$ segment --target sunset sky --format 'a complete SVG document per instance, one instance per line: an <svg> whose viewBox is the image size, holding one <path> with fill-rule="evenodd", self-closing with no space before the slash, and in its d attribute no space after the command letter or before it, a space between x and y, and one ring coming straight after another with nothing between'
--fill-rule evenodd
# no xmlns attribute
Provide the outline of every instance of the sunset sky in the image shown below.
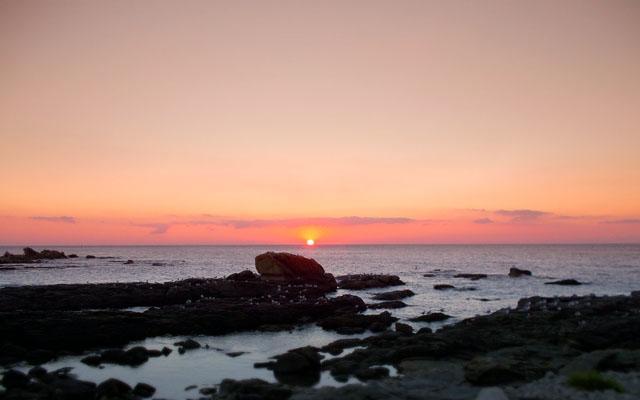
<svg viewBox="0 0 640 400"><path fill-rule="evenodd" d="M0 0L0 244L158 244L303 243L307 238L322 243L515 243L640 242L640 1L195 1L68 1Z"/></svg>

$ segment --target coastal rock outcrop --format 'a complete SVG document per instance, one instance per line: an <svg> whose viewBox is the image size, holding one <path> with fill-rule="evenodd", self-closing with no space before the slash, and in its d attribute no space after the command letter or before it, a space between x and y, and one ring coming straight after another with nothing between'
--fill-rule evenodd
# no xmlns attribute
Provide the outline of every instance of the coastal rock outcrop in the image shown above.
<svg viewBox="0 0 640 400"><path fill-rule="evenodd" d="M397 275L375 274L353 274L340 276L336 278L338 282L338 287L342 289L356 290L360 290L372 288L379 288L383 287L404 285L405 284Z"/></svg>
<svg viewBox="0 0 640 400"><path fill-rule="evenodd" d="M515 267L511 267L508 274L511 278L512 277L531 276L532 275L531 271L517 268Z"/></svg>
<svg viewBox="0 0 640 400"><path fill-rule="evenodd" d="M372 299L379 300L399 300L408 297L416 295L412 290L407 289L405 290L401 290L379 293L375 294Z"/></svg>
<svg viewBox="0 0 640 400"><path fill-rule="evenodd" d="M46 260L63 259L67 258L64 252L45 249L39 252L29 247L23 248L23 254L13 254L6 251L0 258L0 264L17 264L38 262L42 260Z"/></svg>
<svg viewBox="0 0 640 400"><path fill-rule="evenodd" d="M258 255L255 259L255 266L262 279L270 281L283 282L301 282L317 284L332 290L337 289L337 284L333 275L326 273L321 265L313 259L285 252L269 252Z"/></svg>
<svg viewBox="0 0 640 400"><path fill-rule="evenodd" d="M575 286L582 285L582 283L574 279L565 279L561 280L548 282L545 282L546 285L552 285L571 286Z"/></svg>

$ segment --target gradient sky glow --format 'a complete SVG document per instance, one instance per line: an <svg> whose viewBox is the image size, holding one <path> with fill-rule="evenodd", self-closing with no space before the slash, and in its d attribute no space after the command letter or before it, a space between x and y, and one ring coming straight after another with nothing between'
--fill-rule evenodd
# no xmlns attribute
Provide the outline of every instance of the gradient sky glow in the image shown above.
<svg viewBox="0 0 640 400"><path fill-rule="evenodd" d="M311 237L321 243L455 243L640 242L640 2L636 1L197 1L70 1L0 0L0 244L297 243Z"/></svg>

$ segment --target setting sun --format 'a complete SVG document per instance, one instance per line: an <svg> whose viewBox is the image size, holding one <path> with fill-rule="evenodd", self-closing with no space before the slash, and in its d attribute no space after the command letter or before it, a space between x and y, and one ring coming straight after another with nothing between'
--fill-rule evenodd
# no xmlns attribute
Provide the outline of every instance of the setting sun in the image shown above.
<svg viewBox="0 0 640 400"><path fill-rule="evenodd" d="M316 242L312 239L308 239L306 242L307 246L313 246L315 243Z"/></svg>

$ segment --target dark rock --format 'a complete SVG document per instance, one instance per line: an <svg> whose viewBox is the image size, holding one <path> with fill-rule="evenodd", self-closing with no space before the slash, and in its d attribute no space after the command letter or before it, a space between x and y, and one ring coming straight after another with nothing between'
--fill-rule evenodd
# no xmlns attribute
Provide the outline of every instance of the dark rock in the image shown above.
<svg viewBox="0 0 640 400"><path fill-rule="evenodd" d="M573 286L582 285L582 283L574 279L565 279L556 281L549 282L545 282L546 285L554 285Z"/></svg>
<svg viewBox="0 0 640 400"><path fill-rule="evenodd" d="M194 340L189 338L190 339L188 339L184 341L180 341L173 344L177 346L182 349L186 350L190 350L197 349L201 347L201 344Z"/></svg>
<svg viewBox="0 0 640 400"><path fill-rule="evenodd" d="M433 333L432 329L428 327L422 327L415 333L420 334L429 334Z"/></svg>
<svg viewBox="0 0 640 400"><path fill-rule="evenodd" d="M90 355L81 359L80 361L85 364L91 366L95 367L99 366L102 362L102 357L99 355Z"/></svg>
<svg viewBox="0 0 640 400"><path fill-rule="evenodd" d="M343 352L344 349L358 346L363 343L362 339L352 338L354 339L340 339L336 341L330 343L324 346L320 350L323 352L327 352L333 355L337 355Z"/></svg>
<svg viewBox="0 0 640 400"><path fill-rule="evenodd" d="M120 398L128 396L132 392L132 388L127 384L115 378L111 378L104 381L97 386L96 391L96 396L99 400L104 397L109 398Z"/></svg>
<svg viewBox="0 0 640 400"><path fill-rule="evenodd" d="M306 373L310 371L320 371L320 361L323 357L318 353L318 349L309 346L290 350L283 354L274 357L276 362L267 367L275 372L288 374L299 373Z"/></svg>
<svg viewBox="0 0 640 400"><path fill-rule="evenodd" d="M336 278L338 282L338 287L342 289L357 290L393 286L404 285L404 283L399 277L394 275L374 274L353 274L349 275L339 276Z"/></svg>
<svg viewBox="0 0 640 400"><path fill-rule="evenodd" d="M415 322L434 322L447 320L448 319L452 317L448 315L440 312L434 312L432 313L425 314L417 317L411 318L410 321Z"/></svg>
<svg viewBox="0 0 640 400"><path fill-rule="evenodd" d="M402 308L407 306L407 304L401 301L397 300L393 301L386 301L378 303L370 304L367 305L367 308L372 309L393 309Z"/></svg>
<svg viewBox="0 0 640 400"><path fill-rule="evenodd" d="M436 275L432 273L427 273L422 275L424 276L422 277L435 277Z"/></svg>
<svg viewBox="0 0 640 400"><path fill-rule="evenodd" d="M97 257L93 255L88 255L87 254L86 259L94 259Z"/></svg>
<svg viewBox="0 0 640 400"><path fill-rule="evenodd" d="M124 263L125 265L129 265L134 263L134 261L129 259L130 260L128 260L125 262Z"/></svg>
<svg viewBox="0 0 640 400"><path fill-rule="evenodd" d="M161 351L162 355L166 356L165 357L169 355L172 351L173 350L169 348L165 346L166 347L163 347Z"/></svg>
<svg viewBox="0 0 640 400"><path fill-rule="evenodd" d="M244 271L237 273L230 274L230 275L226 277L227 280L242 281L249 281L256 280L260 278L260 276L256 274L249 270L244 270Z"/></svg>
<svg viewBox="0 0 640 400"><path fill-rule="evenodd" d="M454 278L466 278L472 280L476 280L483 279L488 277L489 276L485 274L473 273L460 273L462 274L458 274L454 275Z"/></svg>
<svg viewBox="0 0 640 400"><path fill-rule="evenodd" d="M378 293L373 296L373 299L378 300L398 300L415 295L414 291L408 290L389 291L391 292Z"/></svg>
<svg viewBox="0 0 640 400"><path fill-rule="evenodd" d="M355 371L355 376L362 381L366 381L371 380L384 378L389 376L389 372L388 368L382 367L372 367L368 368Z"/></svg>
<svg viewBox="0 0 640 400"><path fill-rule="evenodd" d="M29 247L23 248L23 254L12 254L8 252L5 252L4 255L0 256L0 264L17 263L30 263L37 262L43 260L63 259L68 257L64 253L59 251L46 249L39 252Z"/></svg>
<svg viewBox="0 0 640 400"><path fill-rule="evenodd" d="M517 268L515 267L511 267L508 276L513 277L530 276L532 275L531 271Z"/></svg>
<svg viewBox="0 0 640 400"><path fill-rule="evenodd" d="M47 375L45 386L52 392L55 393L54 399L58 400L81 400L92 399L96 397L96 384L92 382L89 382L76 379L68 375L64 372L57 374L55 372Z"/></svg>
<svg viewBox="0 0 640 400"><path fill-rule="evenodd" d="M333 275L326 273L321 265L316 260L297 255L283 252L279 253L273 252L269 252L258 255L255 259L255 263L256 269L263 279L271 281L282 282L294 282L299 281L307 283L312 283L323 287L329 290L335 290L337 287L336 281Z"/></svg>
<svg viewBox="0 0 640 400"><path fill-rule="evenodd" d="M27 362L33 365L37 365L45 363L55 358L55 354L52 351L39 349L34 350L30 351L24 356Z"/></svg>
<svg viewBox="0 0 640 400"><path fill-rule="evenodd" d="M384 330L397 320L397 318L392 317L390 313L385 311L383 313L375 315L349 314L344 314L325 318L318 321L317 325L326 330L333 330L339 333L344 334L362 333L367 329L375 332Z"/></svg>
<svg viewBox="0 0 640 400"><path fill-rule="evenodd" d="M207 396L211 396L217 393L217 389L214 387L204 387L206 388L202 388L199 390L200 394Z"/></svg>
<svg viewBox="0 0 640 400"><path fill-rule="evenodd" d="M28 375L35 378L40 379L44 377L47 373L46 369L40 366L35 366L28 371Z"/></svg>
<svg viewBox="0 0 640 400"><path fill-rule="evenodd" d="M292 394L292 390L280 384L271 384L265 381L258 379L239 380L225 379L220 384L219 389L220 397L224 399L233 400L287 400Z"/></svg>
<svg viewBox="0 0 640 400"><path fill-rule="evenodd" d="M78 255L76 254L72 254L68 255L68 258L78 258Z"/></svg>
<svg viewBox="0 0 640 400"><path fill-rule="evenodd" d="M147 398L153 396L153 395L156 391L155 387L145 383L137 383L133 389L133 394L140 397Z"/></svg>
<svg viewBox="0 0 640 400"><path fill-rule="evenodd" d="M395 326L395 330L400 333L407 334L412 334L413 332L413 327L410 326L410 325L398 322L396 322Z"/></svg>
<svg viewBox="0 0 640 400"><path fill-rule="evenodd" d="M20 371L11 369L4 372L2 380L2 384L6 389L22 388L26 387L29 383L30 379L27 375Z"/></svg>
<svg viewBox="0 0 640 400"><path fill-rule="evenodd" d="M437 284L432 287L436 290L442 290L455 289L455 286L448 284Z"/></svg>
<svg viewBox="0 0 640 400"><path fill-rule="evenodd" d="M230 352L224 353L228 356L232 358L235 358L241 355L246 354L246 352L240 351L236 352Z"/></svg>
<svg viewBox="0 0 640 400"><path fill-rule="evenodd" d="M465 365L465 376L466 380L475 385L484 386L492 386L511 383L512 382L523 380L524 378L520 371L511 364L503 362L486 357L478 357Z"/></svg>

